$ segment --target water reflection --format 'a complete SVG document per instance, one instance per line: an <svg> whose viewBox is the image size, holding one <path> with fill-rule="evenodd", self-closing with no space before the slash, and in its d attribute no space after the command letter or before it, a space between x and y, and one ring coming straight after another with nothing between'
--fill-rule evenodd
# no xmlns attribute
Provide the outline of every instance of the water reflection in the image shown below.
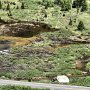
<svg viewBox="0 0 90 90"><path fill-rule="evenodd" d="M9 54L10 42L11 41L5 40L0 40L0 54Z"/></svg>

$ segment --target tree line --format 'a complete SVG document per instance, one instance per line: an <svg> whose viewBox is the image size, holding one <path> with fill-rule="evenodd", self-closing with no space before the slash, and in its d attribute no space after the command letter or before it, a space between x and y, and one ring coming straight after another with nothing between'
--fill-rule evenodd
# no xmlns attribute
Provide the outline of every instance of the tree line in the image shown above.
<svg viewBox="0 0 90 90"><path fill-rule="evenodd" d="M18 9L19 9L19 6L17 5L16 4L15 2L4 2L0 1L0 9L3 10L9 11L8 16L12 16L11 11L11 5L16 5L17 7L15 8ZM24 2L21 2L20 10L21 9L25 9L25 5ZM6 8L3 8L3 5L6 4Z"/></svg>
<svg viewBox="0 0 90 90"><path fill-rule="evenodd" d="M46 10L47 8L55 5L55 4L61 7L61 11L68 11L72 9L73 8L77 8L77 10L78 12L80 8L81 11L86 11L87 9L87 4L86 0L73 0L75 1L71 0L53 0L55 1L51 0L42 0L42 2L40 4L44 5Z"/></svg>

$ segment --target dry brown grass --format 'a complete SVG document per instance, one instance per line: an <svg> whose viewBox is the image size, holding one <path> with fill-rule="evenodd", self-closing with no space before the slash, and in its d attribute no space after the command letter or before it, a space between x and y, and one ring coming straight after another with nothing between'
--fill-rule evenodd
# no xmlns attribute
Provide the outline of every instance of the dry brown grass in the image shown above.
<svg viewBox="0 0 90 90"><path fill-rule="evenodd" d="M18 37L6 36L0 36L0 40L8 40L12 42L11 46L13 47L14 46L22 46L27 45L31 43L33 43L31 42L37 38L36 36L29 38L24 38Z"/></svg>

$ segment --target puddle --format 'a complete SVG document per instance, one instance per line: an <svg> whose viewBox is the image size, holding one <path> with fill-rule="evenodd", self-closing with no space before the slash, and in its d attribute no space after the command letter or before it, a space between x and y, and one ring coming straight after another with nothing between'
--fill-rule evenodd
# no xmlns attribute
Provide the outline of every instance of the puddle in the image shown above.
<svg viewBox="0 0 90 90"><path fill-rule="evenodd" d="M10 41L6 40L0 40L0 53L3 54L9 54L10 45Z"/></svg>
<svg viewBox="0 0 90 90"><path fill-rule="evenodd" d="M2 50L6 50L10 48L10 41L6 40L0 40L0 52Z"/></svg>

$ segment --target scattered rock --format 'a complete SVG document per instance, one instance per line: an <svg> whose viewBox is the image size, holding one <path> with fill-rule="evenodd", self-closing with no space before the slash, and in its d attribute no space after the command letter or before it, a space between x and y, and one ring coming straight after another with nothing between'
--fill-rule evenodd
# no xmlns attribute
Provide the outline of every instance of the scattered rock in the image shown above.
<svg viewBox="0 0 90 90"><path fill-rule="evenodd" d="M42 57L46 57L50 56L54 54L53 52L47 49L43 48L28 48L28 50L24 50L23 52L18 52L14 55L17 57L24 57L33 56Z"/></svg>
<svg viewBox="0 0 90 90"><path fill-rule="evenodd" d="M67 76L63 75L61 76L57 76L57 80L60 81L58 82L62 84L69 83L69 78Z"/></svg>

